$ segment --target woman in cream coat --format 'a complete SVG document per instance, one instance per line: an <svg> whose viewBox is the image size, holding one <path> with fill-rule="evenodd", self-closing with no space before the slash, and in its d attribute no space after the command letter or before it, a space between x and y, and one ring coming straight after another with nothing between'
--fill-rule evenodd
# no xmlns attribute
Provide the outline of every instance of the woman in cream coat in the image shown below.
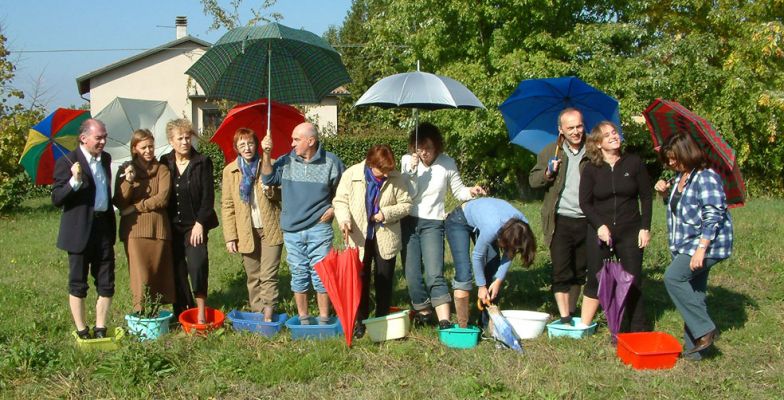
<svg viewBox="0 0 784 400"><path fill-rule="evenodd" d="M258 140L253 130L241 128L236 131L233 139L234 147L239 157L224 168L222 186L222 215L224 239L228 253L241 253L246 274L250 309L254 312L263 312L265 322L271 322L279 294L278 285L278 276L283 240L279 222L281 209L279 188L270 188L262 187L259 173Z"/></svg>
<svg viewBox="0 0 784 400"><path fill-rule="evenodd" d="M362 292L357 321L361 321L369 316L369 289L371 269L371 264L375 259L374 282L376 308L375 317L388 315L394 283L394 271L397 253L402 249L400 219L408 215L412 206L406 182L396 168L394 155L389 145L375 145L369 149L366 160L355 165L346 170L341 178L333 203L336 218L345 241L351 246L358 247L363 266L362 277ZM364 336L365 326L358 322L354 332L355 337Z"/></svg>

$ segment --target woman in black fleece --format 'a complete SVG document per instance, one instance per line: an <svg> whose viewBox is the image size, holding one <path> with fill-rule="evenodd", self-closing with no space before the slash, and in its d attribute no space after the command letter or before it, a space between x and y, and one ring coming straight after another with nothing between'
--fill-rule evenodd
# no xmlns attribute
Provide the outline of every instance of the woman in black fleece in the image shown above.
<svg viewBox="0 0 784 400"><path fill-rule="evenodd" d="M621 138L615 125L607 120L594 127L586 142L586 152L591 162L582 171L579 195L580 205L589 222L586 249L588 264L587 282L585 286L581 314L581 322L590 326L599 305L597 293L598 287L597 274L602 266L603 260L610 257L612 251L619 258L623 268L636 278L627 296L625 312L630 325L622 324L621 331L637 332L648 330L641 292L643 250L649 243L652 205L652 190L649 176L641 159L637 155L622 153L621 148Z"/></svg>

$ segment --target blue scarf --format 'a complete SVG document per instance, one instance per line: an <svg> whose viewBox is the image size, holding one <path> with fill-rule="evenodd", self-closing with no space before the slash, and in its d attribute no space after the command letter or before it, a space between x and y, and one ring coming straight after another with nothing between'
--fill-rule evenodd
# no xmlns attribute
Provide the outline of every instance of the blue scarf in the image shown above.
<svg viewBox="0 0 784 400"><path fill-rule="evenodd" d="M253 185L257 175L258 165L258 154L255 154L249 163L242 156L238 157L238 165L242 176L239 188L240 193L240 197L242 201L249 204L251 201L251 196L253 192Z"/></svg>
<svg viewBox="0 0 784 400"><path fill-rule="evenodd" d="M380 191L381 187L386 180L386 177L376 178L373 174L371 168L366 166L364 171L367 184L366 195L366 207L368 222L368 227L366 239L373 239L375 235L375 222L372 217L379 212L380 208L379 205Z"/></svg>

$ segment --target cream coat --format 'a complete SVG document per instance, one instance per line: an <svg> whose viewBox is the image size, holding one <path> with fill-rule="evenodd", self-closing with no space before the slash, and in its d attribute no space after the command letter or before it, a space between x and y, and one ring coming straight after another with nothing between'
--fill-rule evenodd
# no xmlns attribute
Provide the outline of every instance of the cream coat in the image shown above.
<svg viewBox="0 0 784 400"><path fill-rule="evenodd" d="M351 232L349 236L349 245L358 247L360 252L360 259L364 258L364 248L368 223L365 199L367 184L364 173L365 165L364 161L352 166L343 173L333 201L333 205L337 221L340 227L344 222L351 221ZM393 170L382 186L380 192L379 207L385 218L385 222L376 225L376 238L380 255L384 259L391 259L401 250L402 246L400 219L408 215L412 207L412 201L407 189L407 184L399 172Z"/></svg>
<svg viewBox="0 0 784 400"><path fill-rule="evenodd" d="M238 252L246 254L255 252L252 233L251 206L240 199L239 188L242 176L237 159L224 168L223 173L221 209L223 233L225 242L238 241ZM275 187L269 196L265 194L259 177L255 192L261 216L261 220L264 233L263 243L269 246L281 245L283 241L280 226L280 189Z"/></svg>

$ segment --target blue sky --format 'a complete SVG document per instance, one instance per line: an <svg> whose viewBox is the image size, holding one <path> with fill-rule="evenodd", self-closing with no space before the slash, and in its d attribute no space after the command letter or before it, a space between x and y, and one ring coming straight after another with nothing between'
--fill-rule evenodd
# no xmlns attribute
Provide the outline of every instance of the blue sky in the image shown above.
<svg viewBox="0 0 784 400"><path fill-rule="evenodd" d="M6 48L15 51L121 49L148 49L175 39L174 21L176 16L188 16L188 34L214 43L226 30L208 31L211 20L203 14L201 3L197 0L135 0L131 1L65 0L1 0L0 25L7 39ZM35 52L11 53L10 58L17 66L14 85L30 94L40 76L40 86L47 92L42 96L48 110L82 104L83 100L79 97L75 80L79 76L138 53L143 50L114 50L112 51ZM340 26L350 7L352 0L278 0L276 5L267 11L281 13L283 18L280 22L293 28L304 28L321 36L331 25ZM244 8L261 4L264 0L245 0ZM240 13L243 23L251 16L245 11ZM221 4L228 5L228 0L221 0Z"/></svg>

